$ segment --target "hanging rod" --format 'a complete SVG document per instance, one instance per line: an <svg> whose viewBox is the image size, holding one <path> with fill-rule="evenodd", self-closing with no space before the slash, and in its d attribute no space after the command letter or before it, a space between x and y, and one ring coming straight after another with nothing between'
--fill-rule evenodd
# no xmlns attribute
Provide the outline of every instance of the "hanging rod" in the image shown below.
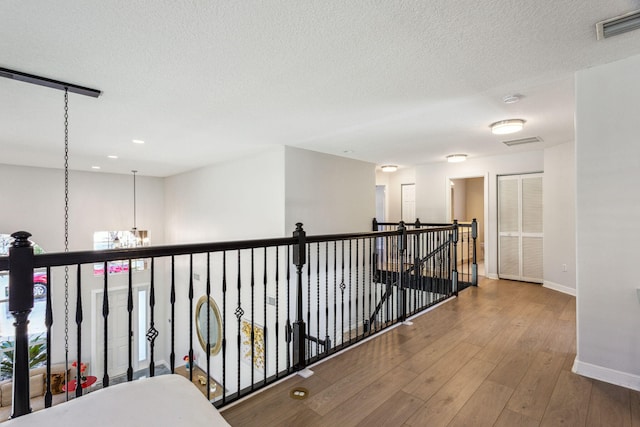
<svg viewBox="0 0 640 427"><path fill-rule="evenodd" d="M94 89L81 86L64 82L51 79L17 71L3 68L0 67L0 76L15 80L21 81L56 89L63 90L68 89L69 92L96 98L100 96L101 91Z"/></svg>

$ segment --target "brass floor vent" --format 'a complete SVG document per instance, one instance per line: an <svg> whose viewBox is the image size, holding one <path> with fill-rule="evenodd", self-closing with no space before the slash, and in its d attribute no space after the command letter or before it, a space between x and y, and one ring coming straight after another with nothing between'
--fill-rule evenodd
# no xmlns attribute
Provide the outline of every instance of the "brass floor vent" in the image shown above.
<svg viewBox="0 0 640 427"><path fill-rule="evenodd" d="M305 388L301 387L297 387L290 390L289 395L292 399L302 400L307 398L309 394L309 391Z"/></svg>

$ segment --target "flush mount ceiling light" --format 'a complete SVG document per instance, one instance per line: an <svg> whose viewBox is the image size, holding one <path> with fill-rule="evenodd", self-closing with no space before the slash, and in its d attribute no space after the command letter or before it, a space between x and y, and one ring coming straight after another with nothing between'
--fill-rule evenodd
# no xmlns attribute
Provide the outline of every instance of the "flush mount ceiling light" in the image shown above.
<svg viewBox="0 0 640 427"><path fill-rule="evenodd" d="M395 172L397 169L398 168L397 165L383 165L381 168L382 171L385 172Z"/></svg>
<svg viewBox="0 0 640 427"><path fill-rule="evenodd" d="M525 120L521 119L511 119L507 120L504 120L493 123L490 125L491 131L494 134L501 135L514 133L522 130L524 126Z"/></svg>
<svg viewBox="0 0 640 427"><path fill-rule="evenodd" d="M467 156L466 154L452 154L447 156L446 157L448 162L451 163L457 163L462 162L466 160Z"/></svg>
<svg viewBox="0 0 640 427"><path fill-rule="evenodd" d="M144 144L145 142L144 140L134 139L131 141L136 144Z"/></svg>

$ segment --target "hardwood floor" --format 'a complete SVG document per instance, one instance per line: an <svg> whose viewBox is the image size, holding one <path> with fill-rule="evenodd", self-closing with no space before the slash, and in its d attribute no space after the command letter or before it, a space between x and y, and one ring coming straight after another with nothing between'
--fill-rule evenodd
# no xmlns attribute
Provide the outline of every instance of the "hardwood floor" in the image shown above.
<svg viewBox="0 0 640 427"><path fill-rule="evenodd" d="M573 374L571 369L575 356L575 298L534 284L483 279L479 287L465 290L457 298L413 320L413 326L402 325L359 346L311 368L315 374L306 380L296 375L249 399L223 411L223 415L232 426L505 426L619 426L640 427L640 393ZM289 390L295 386L303 386L311 392L306 400L294 400L289 397Z"/></svg>

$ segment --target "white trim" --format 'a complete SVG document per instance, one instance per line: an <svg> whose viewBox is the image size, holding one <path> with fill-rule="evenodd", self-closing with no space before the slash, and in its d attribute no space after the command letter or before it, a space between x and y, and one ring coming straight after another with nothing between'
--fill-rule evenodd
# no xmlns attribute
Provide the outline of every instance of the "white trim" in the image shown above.
<svg viewBox="0 0 640 427"><path fill-rule="evenodd" d="M569 295L576 296L576 289L545 280L542 287L546 288L561 292Z"/></svg>
<svg viewBox="0 0 640 427"><path fill-rule="evenodd" d="M640 376L603 367L580 361L576 358L572 368L572 372L583 376L602 381L612 384L640 391Z"/></svg>
<svg viewBox="0 0 640 427"><path fill-rule="evenodd" d="M497 274L493 273L486 273L486 270L485 272L485 277L491 279L498 280L499 278L499 276ZM486 263L485 265L485 271L486 269Z"/></svg>

